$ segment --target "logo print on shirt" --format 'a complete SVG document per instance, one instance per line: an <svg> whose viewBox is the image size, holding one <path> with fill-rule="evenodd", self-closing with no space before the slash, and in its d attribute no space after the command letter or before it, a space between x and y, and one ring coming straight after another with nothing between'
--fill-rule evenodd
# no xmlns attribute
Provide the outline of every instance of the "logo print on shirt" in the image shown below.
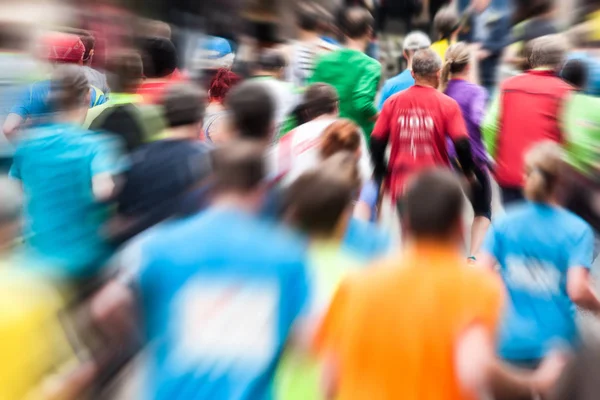
<svg viewBox="0 0 600 400"><path fill-rule="evenodd" d="M399 129L398 136L399 134L400 152L410 154L414 160L419 156L432 154L433 150L431 142L434 136L434 121L427 110L417 109L401 109L397 120Z"/></svg>
<svg viewBox="0 0 600 400"><path fill-rule="evenodd" d="M507 267L505 277L507 282L510 287L526 291L533 295L545 298L549 298L560 294L560 281L561 275L559 270L551 263L533 259L512 256L507 258L506 263Z"/></svg>

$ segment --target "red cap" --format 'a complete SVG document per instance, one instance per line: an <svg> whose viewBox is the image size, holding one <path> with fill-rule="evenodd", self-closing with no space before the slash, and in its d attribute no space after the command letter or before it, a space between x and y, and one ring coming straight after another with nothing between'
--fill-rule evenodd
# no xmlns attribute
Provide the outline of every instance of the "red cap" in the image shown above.
<svg viewBox="0 0 600 400"><path fill-rule="evenodd" d="M81 63L85 52L85 47L79 37L76 35L61 33L50 33L42 39L41 57L49 61L67 63Z"/></svg>

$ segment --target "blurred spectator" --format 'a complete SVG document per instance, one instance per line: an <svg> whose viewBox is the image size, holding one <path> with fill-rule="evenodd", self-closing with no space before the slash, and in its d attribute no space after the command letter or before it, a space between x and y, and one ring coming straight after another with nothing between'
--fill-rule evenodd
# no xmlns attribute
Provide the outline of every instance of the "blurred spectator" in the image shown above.
<svg viewBox="0 0 600 400"><path fill-rule="evenodd" d="M232 131L234 138L254 140L261 142L266 147L271 144L274 136L275 128L275 113L276 107L275 100L268 89L261 82L255 81L247 81L242 83L230 91L227 96L225 101L226 109L231 113Z"/></svg>
<svg viewBox="0 0 600 400"><path fill-rule="evenodd" d="M326 310L339 283L346 274L359 269L360 264L355 257L344 249L342 240L352 214L352 201L359 182L355 155L348 152L341 152L334 155L314 170L305 172L287 189L284 200L286 213L285 218L310 238L307 263L311 286L310 297L305 314L311 319L318 320ZM276 397L283 400L322 399L320 380L321 375L318 360L307 354L304 349L298 349L288 346L278 367L277 379L275 383Z"/></svg>
<svg viewBox="0 0 600 400"><path fill-rule="evenodd" d="M341 117L350 119L360 126L367 139L371 133L378 113L374 103L381 75L381 64L364 53L371 40L373 32L373 18L369 12L362 8L353 7L343 11L341 28L346 38L346 48L335 51L320 58L316 66L310 83L316 83L321 82L329 84L335 88L338 94L340 102L339 107Z"/></svg>
<svg viewBox="0 0 600 400"><path fill-rule="evenodd" d="M225 109L224 102L227 95L232 88L241 82L241 78L230 70L225 68L220 68L213 77L210 83L208 91L208 96L209 102L206 111L203 129L204 140L217 144L226 142L230 140L231 132L231 124L228 111Z"/></svg>
<svg viewBox="0 0 600 400"><path fill-rule="evenodd" d="M281 50L268 49L261 52L255 65L253 73L253 80L265 86L275 101L275 113L276 133L284 123L288 114L295 108L299 101L299 96L295 88L292 84L283 81L286 65L286 61Z"/></svg>
<svg viewBox="0 0 600 400"><path fill-rule="evenodd" d="M497 69L509 35L510 25L510 17L506 8L497 8L492 4L491 0L475 0L472 4L472 13L470 24L471 28L466 39L469 42L475 44L477 50L476 57L479 61L479 80L489 93L493 93L497 82Z"/></svg>
<svg viewBox="0 0 600 400"><path fill-rule="evenodd" d="M286 69L286 80L292 83L297 87L303 87L307 85L308 80L313 73L314 68L317 58L321 55L335 50L337 47L332 45L320 38L318 30L320 22L324 17L323 10L309 0L304 2L299 5L296 15L296 24L298 28L298 34L297 39L290 44L287 54L290 63Z"/></svg>
<svg viewBox="0 0 600 400"><path fill-rule="evenodd" d="M568 60L580 60L585 66L587 78L587 83L581 88L585 93L595 96L600 96L600 59L590 35L589 25L585 24L573 28L568 33L568 38L572 46L568 55Z"/></svg>
<svg viewBox="0 0 600 400"><path fill-rule="evenodd" d="M7 400L61 398L65 397L48 397L48 392L44 391L46 381L51 373L56 373L65 361L72 361L73 354L58 317L64 306L64 302L59 293L44 276L24 270L24 260L16 256L16 244L21 233L22 221L22 194L18 184L4 177L0 177L0 302L3 311L0 317L0 350L2 354L2 362L0 366L0 398Z"/></svg>
<svg viewBox="0 0 600 400"><path fill-rule="evenodd" d="M201 44L199 49L195 49L191 67L192 72L198 71L201 75L200 80L202 87L208 88L218 72L222 69L231 69L236 57L229 41L220 37L209 36L198 41Z"/></svg>
<svg viewBox="0 0 600 400"><path fill-rule="evenodd" d="M587 66L584 61L577 59L571 59L566 62L562 68L560 76L568 83L573 86L576 91L583 91L587 87L588 79L588 70Z"/></svg>
<svg viewBox="0 0 600 400"><path fill-rule="evenodd" d="M100 89L104 94L108 95L110 91L107 83L106 76L102 73L96 70L91 67L95 51L95 45L96 41L92 33L87 31L82 31L79 36L85 48L85 52L83 58L83 68L87 78L91 85Z"/></svg>
<svg viewBox="0 0 600 400"><path fill-rule="evenodd" d="M380 397L404 399L424 398L455 399L480 396L482 390L490 389L496 394L529 395L532 391L543 390L556 378L558 368L545 368L534 374L516 374L495 358L494 337L502 311L503 295L500 281L490 272L467 267L461 254L463 194L459 182L450 173L435 170L424 173L413 182L402 201L404 229L410 244L399 258L379 262L368 270L348 277L340 286L321 325L316 338L316 347L326 363L325 384L329 398L370 399L375 387ZM399 296L403 298L403 302L392 301Z"/></svg>
<svg viewBox="0 0 600 400"><path fill-rule="evenodd" d="M495 160L494 175L502 191L503 203L508 204L523 199L522 189L524 181L523 176L523 160L525 152L536 143L545 140L552 140L556 142L564 142L564 136L560 126L560 111L564 105L565 100L573 88L557 76L559 69L564 61L567 47L564 38L554 35L536 39L532 43L531 69L522 75L511 78L502 83L483 125L483 133L489 155ZM523 110L527 110L527 118L523 118Z"/></svg>
<svg viewBox="0 0 600 400"><path fill-rule="evenodd" d="M459 17L455 10L454 10L448 6L440 9L436 14L433 22L436 42L431 45L431 49L435 51L439 55L441 59L445 59L446 52L452 44L456 43L460 29L460 22Z"/></svg>
<svg viewBox="0 0 600 400"><path fill-rule="evenodd" d="M143 64L143 73L145 78L138 88L137 93L143 97L144 104L160 104L162 96L167 87L171 84L184 80L184 78L177 69L178 61L177 51L170 39L159 37L147 37L141 39L140 47Z"/></svg>
<svg viewBox="0 0 600 400"><path fill-rule="evenodd" d="M76 66L66 65L57 68L50 84L51 107L57 112L52 123L44 125L30 132L18 143L10 176L22 182L26 198L26 247L31 258L40 259L47 272L61 278L80 279L93 277L112 253L112 249L101 232L102 228L108 217L109 207L105 202L114 197L117 187L116 177L121 171L120 142L114 138L84 130L81 126L88 110L90 98L89 85L82 70Z"/></svg>
<svg viewBox="0 0 600 400"><path fill-rule="evenodd" d="M7 138L14 136L27 120L42 116L46 116L53 111L49 104L50 80L48 79L32 84L23 94L22 99L13 106L3 125L3 131ZM61 33L51 33L44 36L40 47L40 55L43 59L48 61L54 66L64 64L74 64L80 66L83 64L83 59L85 52L85 48L78 36ZM107 101L104 94L97 88L90 85L89 108L97 106Z"/></svg>
<svg viewBox="0 0 600 400"><path fill-rule="evenodd" d="M40 68L36 61L27 53L29 27L23 24L4 22L0 22L0 79L3 83L0 90L0 126L4 126L6 120L11 110L22 97L22 93L26 91L27 85L39 79ZM0 132L0 174L7 174L13 159L14 148L3 132ZM6 133L13 133L12 129L7 129ZM18 118L13 115L12 119Z"/></svg>
<svg viewBox="0 0 600 400"><path fill-rule="evenodd" d="M108 60L107 69L108 78L112 91L109 101L105 104L90 110L84 123L84 127L96 131L107 132L121 137L126 146L127 151L131 152L147 141L155 139L165 126L160 110L155 106L142 104L142 96L136 93L142 80L142 62L138 53L131 51L124 50L111 55Z"/></svg>
<svg viewBox="0 0 600 400"><path fill-rule="evenodd" d="M139 283L142 313L148 335L149 372L146 388L157 399L185 398L191 392L202 398L235 398L241 400L270 397L275 366L296 321L307 301L308 284L304 241L287 231L257 216L265 195L265 170L263 148L259 143L238 142L215 149L213 161L215 185L214 205L205 212L168 227L145 242ZM203 241L203 246L190 246L186 244L191 237Z"/></svg>
<svg viewBox="0 0 600 400"><path fill-rule="evenodd" d="M459 105L468 130L472 153L475 164L474 171L477 183L471 185L470 198L474 213L474 219L471 231L471 241L469 249L472 258L478 253L486 232L490 225L492 216L492 188L488 170L489 158L484 146L481 134L481 125L484 119L488 94L484 88L470 82L468 78L474 63L470 47L464 41L453 45L447 50L445 62L442 74L442 86L444 93L456 101ZM451 153L451 158L455 160L455 154Z"/></svg>
<svg viewBox="0 0 600 400"><path fill-rule="evenodd" d="M415 81L412 75L412 63L415 52L419 50L427 49L431 46L431 42L428 36L422 32L416 31L408 34L403 43L403 54L407 62L407 68L400 74L386 81L381 90L378 107L381 112L386 101L393 95L409 88L414 85Z"/></svg>
<svg viewBox="0 0 600 400"><path fill-rule="evenodd" d="M125 183L118 197L118 210L123 228L119 235L120 241L127 239L172 216L181 212L181 205L186 195L206 178L210 172L209 149L198 141L202 128L204 113L204 93L193 86L179 84L171 86L165 93L163 107L168 126L164 139L143 145L131 154L131 166L125 174Z"/></svg>
<svg viewBox="0 0 600 400"><path fill-rule="evenodd" d="M513 365L528 368L535 368L554 346L575 347L579 345L579 337L576 319L576 305L596 314L600 313L600 302L593 290L590 273L594 240L592 229L583 220L556 205L563 159L563 155L558 143L544 142L533 147L525 156L525 195L528 201L509 210L506 215L495 221L484 245L483 265L493 271L500 264L500 273L508 291L509 304L505 313L499 343L499 355Z"/></svg>

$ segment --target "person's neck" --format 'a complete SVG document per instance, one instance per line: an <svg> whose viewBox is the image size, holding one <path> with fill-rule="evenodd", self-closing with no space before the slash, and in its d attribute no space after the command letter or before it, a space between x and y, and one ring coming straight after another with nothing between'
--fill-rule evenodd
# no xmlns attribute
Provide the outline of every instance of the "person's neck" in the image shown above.
<svg viewBox="0 0 600 400"><path fill-rule="evenodd" d="M347 38L346 43L346 48L358 51L363 52L366 50L369 40L365 37L366 38L355 39Z"/></svg>
<svg viewBox="0 0 600 400"><path fill-rule="evenodd" d="M326 114L323 114L317 117L310 121L319 121L326 120L335 119L339 116L338 113L330 113Z"/></svg>
<svg viewBox="0 0 600 400"><path fill-rule="evenodd" d="M298 36L298 40L302 42L313 42L320 38L317 32L306 31L304 30L300 30Z"/></svg>
<svg viewBox="0 0 600 400"><path fill-rule="evenodd" d="M59 123L64 124L68 124L81 125L85 119L87 113L87 109L84 113L80 108L75 110L65 111L58 113L55 120Z"/></svg>
<svg viewBox="0 0 600 400"><path fill-rule="evenodd" d="M451 79L456 80L468 80L469 75L467 72L464 72L460 73L452 74Z"/></svg>
<svg viewBox="0 0 600 400"><path fill-rule="evenodd" d="M408 248L412 249L419 252L424 251L424 252L455 253L460 253L462 240L454 237L443 238L429 237L431 238L419 237L410 237L406 243Z"/></svg>
<svg viewBox="0 0 600 400"><path fill-rule="evenodd" d="M276 73L270 71L258 70L254 73L255 78L256 77L264 77L276 79Z"/></svg>
<svg viewBox="0 0 600 400"><path fill-rule="evenodd" d="M167 129L167 135L166 135L169 139L176 140L192 140L198 137L198 130L197 126L193 126L185 125L186 126L172 127Z"/></svg>
<svg viewBox="0 0 600 400"><path fill-rule="evenodd" d="M415 81L415 85L418 86L427 87L437 89L437 85L433 82L429 80L425 79L421 79L417 78Z"/></svg>
<svg viewBox="0 0 600 400"><path fill-rule="evenodd" d="M407 60L407 67L406 69L410 71L412 71L412 58L411 58Z"/></svg>
<svg viewBox="0 0 600 400"><path fill-rule="evenodd" d="M213 198L212 205L213 208L224 209L230 209L239 210L245 212L249 214L255 214L260 207L260 206L252 197L242 193L222 193L217 195Z"/></svg>

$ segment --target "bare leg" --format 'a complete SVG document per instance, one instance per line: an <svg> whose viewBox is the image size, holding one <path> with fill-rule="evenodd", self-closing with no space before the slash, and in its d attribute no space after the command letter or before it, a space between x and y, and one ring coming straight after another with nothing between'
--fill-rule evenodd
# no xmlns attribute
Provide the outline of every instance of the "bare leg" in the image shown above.
<svg viewBox="0 0 600 400"><path fill-rule="evenodd" d="M471 237L470 254L475 257L479 251L491 222L487 217L478 216L474 218L471 231Z"/></svg>

